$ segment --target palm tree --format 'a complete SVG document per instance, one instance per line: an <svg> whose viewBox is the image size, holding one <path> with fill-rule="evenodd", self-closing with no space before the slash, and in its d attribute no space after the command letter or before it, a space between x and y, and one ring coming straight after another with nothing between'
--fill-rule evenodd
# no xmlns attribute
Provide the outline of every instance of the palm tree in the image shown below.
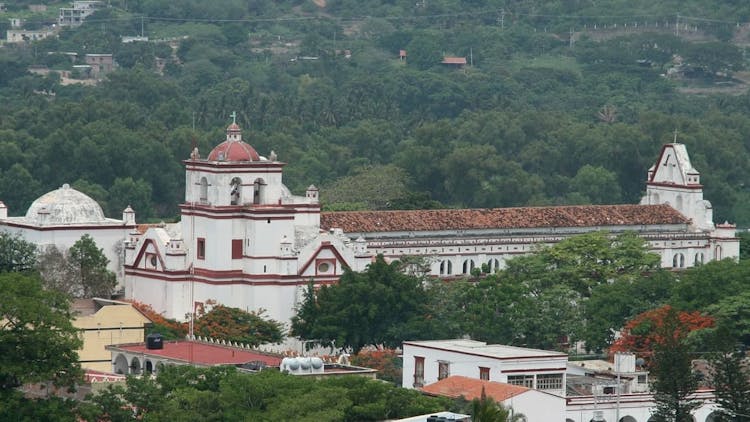
<svg viewBox="0 0 750 422"><path fill-rule="evenodd" d="M525 416L519 413L513 414L512 409L504 407L501 403L495 403L491 397L487 397L483 386L480 400L475 398L472 402L472 422L525 422L526 420Z"/></svg>

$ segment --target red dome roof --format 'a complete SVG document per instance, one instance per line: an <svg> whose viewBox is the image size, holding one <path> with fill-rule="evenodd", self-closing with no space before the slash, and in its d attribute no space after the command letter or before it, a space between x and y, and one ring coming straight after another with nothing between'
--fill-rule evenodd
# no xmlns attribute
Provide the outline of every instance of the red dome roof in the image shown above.
<svg viewBox="0 0 750 422"><path fill-rule="evenodd" d="M240 128L236 123L232 123L227 129L227 135L226 140L213 149L208 156L208 161L223 161L236 162L259 161L260 157L253 147L243 141Z"/></svg>
<svg viewBox="0 0 750 422"><path fill-rule="evenodd" d="M210 153L208 157L208 161L259 161L260 157L253 147L242 141L227 140L223 142L214 148Z"/></svg>

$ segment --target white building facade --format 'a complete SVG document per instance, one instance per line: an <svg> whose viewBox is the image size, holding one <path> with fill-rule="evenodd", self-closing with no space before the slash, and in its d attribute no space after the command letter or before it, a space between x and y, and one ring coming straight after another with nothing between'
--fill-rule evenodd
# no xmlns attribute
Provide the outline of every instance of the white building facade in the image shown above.
<svg viewBox="0 0 750 422"><path fill-rule="evenodd" d="M736 236L736 226L727 223L714 225L711 203L704 199L699 173L692 167L684 144L673 143L663 146L656 164L648 171L647 192L639 205L618 205L428 210L394 211L364 211L323 213L321 220L324 229L340 229L351 237L367 239L367 249L373 254L382 254L388 259L397 259L405 255L425 257L429 275L443 277L465 276L474 270L484 268L491 272L504 268L506 260L532 251L541 244L551 245L574 235L595 231L607 231L614 234L633 230L646 241L652 251L660 256L662 267L680 269L726 258L739 259L739 240Z"/></svg>
<svg viewBox="0 0 750 422"><path fill-rule="evenodd" d="M47 193L35 200L26 212L25 216L8 217L8 208L0 201L0 230L19 235L29 242L36 244L41 253L49 246L55 246L61 251L66 251L84 235L90 235L109 260L108 269L117 275L119 288L123 287L124 241L129 233L136 229L135 213L129 206L125 209L121 220L106 218L100 205L90 197L65 184L61 188Z"/></svg>
<svg viewBox="0 0 750 422"><path fill-rule="evenodd" d="M506 383L548 392L561 396L565 396L565 381L567 354L551 351L492 344L473 340L457 339L453 340L411 341L403 342L403 369L402 388L420 388L451 376L456 375L472 378Z"/></svg>
<svg viewBox="0 0 750 422"><path fill-rule="evenodd" d="M126 243L126 298L150 304L155 310L170 318L184 320L199 307L210 301L250 311L266 310L268 317L287 323L294 314L295 307L310 280L318 284L336 282L346 267L362 271L371 260L363 240L351 241L339 231L320 233L320 207L317 188L310 186L303 197L292 195L282 182L283 164L272 151L267 158L259 155L253 147L243 141L240 127L234 122L227 130L226 140L214 148L205 159L195 150L185 162L186 170L185 202L181 206L181 223L150 229L144 234L132 232Z"/></svg>

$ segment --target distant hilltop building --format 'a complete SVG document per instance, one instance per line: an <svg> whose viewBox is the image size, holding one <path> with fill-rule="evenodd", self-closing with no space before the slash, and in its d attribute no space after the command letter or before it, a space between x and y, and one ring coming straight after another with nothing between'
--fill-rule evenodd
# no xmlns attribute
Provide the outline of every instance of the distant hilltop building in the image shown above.
<svg viewBox="0 0 750 422"><path fill-rule="evenodd" d="M74 1L71 7L64 7L59 9L58 25L62 27L69 26L80 26L86 18L95 12L95 11L104 6L103 2L99 1Z"/></svg>

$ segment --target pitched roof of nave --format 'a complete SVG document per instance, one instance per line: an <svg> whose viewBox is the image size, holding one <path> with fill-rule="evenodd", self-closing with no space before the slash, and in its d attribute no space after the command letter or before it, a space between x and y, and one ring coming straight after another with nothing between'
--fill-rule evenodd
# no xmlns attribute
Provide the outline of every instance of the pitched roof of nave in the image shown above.
<svg viewBox="0 0 750 422"><path fill-rule="evenodd" d="M587 205L582 206L532 207L481 209L445 209L394 211L363 211L325 212L321 213L321 229L341 228L346 233L457 230L519 228L585 227L673 224L689 224L690 220L668 205Z"/></svg>
<svg viewBox="0 0 750 422"><path fill-rule="evenodd" d="M260 161L261 157L252 146L243 141L239 125L234 122L226 129L226 140L215 147L209 154L207 158L210 161L233 162L239 162Z"/></svg>

